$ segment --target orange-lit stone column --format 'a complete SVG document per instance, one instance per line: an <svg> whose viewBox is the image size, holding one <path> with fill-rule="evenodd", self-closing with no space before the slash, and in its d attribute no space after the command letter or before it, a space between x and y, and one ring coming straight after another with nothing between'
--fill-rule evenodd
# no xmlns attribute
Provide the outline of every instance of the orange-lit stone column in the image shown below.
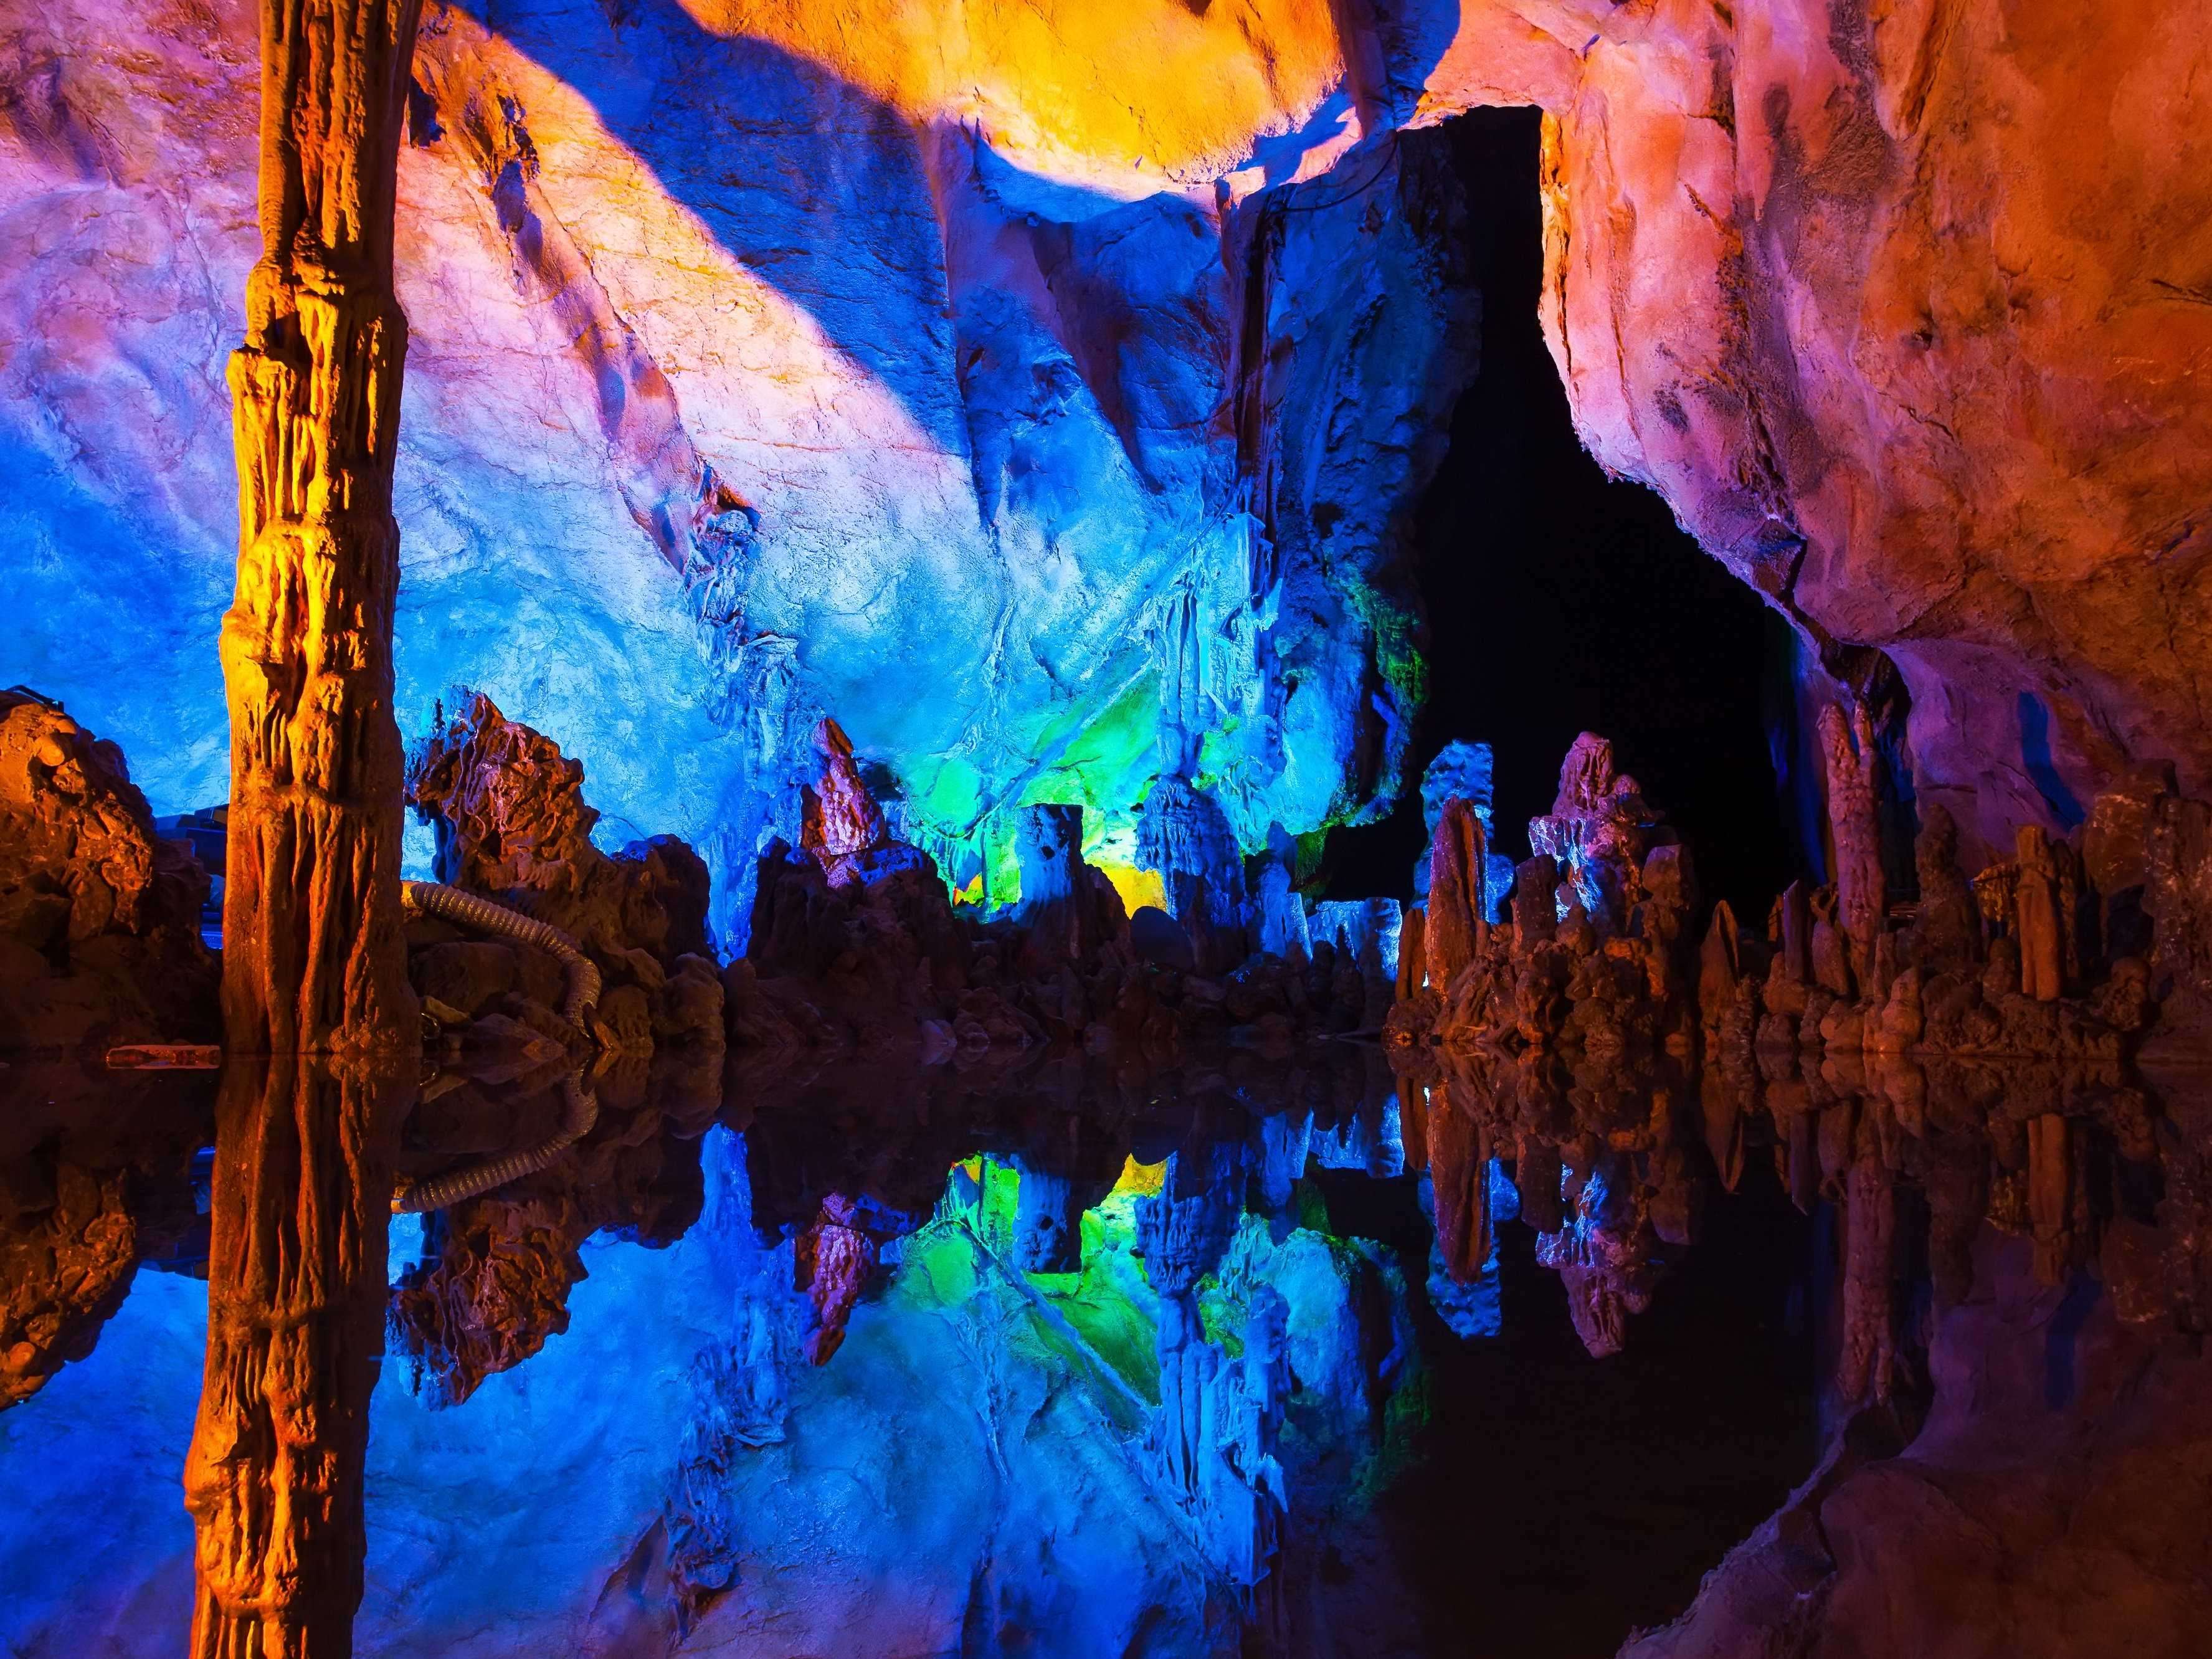
<svg viewBox="0 0 2212 1659"><path fill-rule="evenodd" d="M398 884L403 757L392 707L392 624L398 542L390 503L406 326L392 285L396 160L420 0L263 0L259 185L263 256L248 279L246 339L229 363L240 488L240 550L236 593L221 637L233 740L223 990L228 1042L234 1054L398 1050L416 1042L405 975Z"/></svg>

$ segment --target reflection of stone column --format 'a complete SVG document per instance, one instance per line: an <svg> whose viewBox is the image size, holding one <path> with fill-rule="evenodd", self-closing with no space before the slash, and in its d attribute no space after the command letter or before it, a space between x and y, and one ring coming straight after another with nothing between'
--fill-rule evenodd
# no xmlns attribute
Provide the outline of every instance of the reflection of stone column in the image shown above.
<svg viewBox="0 0 2212 1659"><path fill-rule="evenodd" d="M2064 1280L2073 1256L2072 1203L2074 1171L2069 1125L2063 1115L2053 1113L2033 1117L2027 1122L2028 1206L2033 1237L2035 1272L2040 1283L2055 1285Z"/></svg>
<svg viewBox="0 0 2212 1659"><path fill-rule="evenodd" d="M1492 1149L1489 1133L1457 1097L1457 1091L1447 1087L1429 1119L1429 1152L1438 1247L1447 1272L1459 1284L1472 1284L1480 1278L1492 1245L1488 1200L1488 1171Z"/></svg>
<svg viewBox="0 0 2212 1659"><path fill-rule="evenodd" d="M399 538L390 506L406 326L391 280L396 159L420 0L263 0L260 185L263 257L248 277L246 340L230 361L241 535L236 592L220 641L233 731L224 960L225 1023L234 1053L404 1048L413 1045L398 892L403 757L392 708L392 626Z"/></svg>
<svg viewBox="0 0 2212 1659"><path fill-rule="evenodd" d="M1844 1403L1857 1404L1871 1392L1874 1401L1887 1401L1891 1390L1895 1345L1892 1265L1896 1215L1893 1182L1882 1157L1879 1127L1873 1111L1860 1114L1850 1164L1845 1176L1843 1348L1838 1368L1837 1394Z"/></svg>
<svg viewBox="0 0 2212 1659"><path fill-rule="evenodd" d="M208 1336L204 1389L185 1475L186 1505L197 1524L197 1588L191 1652L200 1659L239 1659L264 1655L323 1659L351 1653L351 1622L363 1588L362 1485L369 1401L383 1351L392 1145L409 1097L402 1085L325 1068L302 1056L233 1063L220 1093L210 1222Z"/></svg>
<svg viewBox="0 0 2212 1659"><path fill-rule="evenodd" d="M1412 1077L1400 1076L1396 1080L1401 1139L1404 1151L1406 1173L1417 1174L1428 1167L1428 1087Z"/></svg>

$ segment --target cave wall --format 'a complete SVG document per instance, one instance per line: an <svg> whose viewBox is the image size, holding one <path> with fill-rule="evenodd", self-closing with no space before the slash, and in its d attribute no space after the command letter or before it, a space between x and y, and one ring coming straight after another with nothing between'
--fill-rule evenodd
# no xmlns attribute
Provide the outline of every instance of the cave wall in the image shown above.
<svg viewBox="0 0 2212 1659"><path fill-rule="evenodd" d="M412 324L395 508L403 530L398 707L412 736L449 684L475 684L586 761L616 843L649 829L687 835L715 868L723 938L741 935L752 850L790 814L816 716L834 713L897 795L906 832L965 877L1009 875L1000 809L1026 799L1083 801L1096 860L1133 860L1133 808L1163 765L1184 765L1217 793L1243 842L1372 817L1391 799L1423 680L1406 531L1472 360L1478 295L1449 256L1453 213L1420 131L1483 102L1547 110L1545 326L1583 437L1606 467L1656 487L1699 540L1799 627L1820 699L1893 661L1909 690L1915 779L1986 846L2021 819L2063 826L2128 759L2171 755L2189 789L2212 781L2205 485L2212 459L2197 380L2212 341L2212 144L2190 107L2208 52L2185 5L2156 0L2106 28L1984 3L1722 8L1560 0L1270 0L1255 4L774 6L706 0L481 0L427 8L399 185L400 294ZM214 634L231 584L235 505L222 374L254 252L252 5L0 2L0 524L16 611L0 665L123 743L157 811L209 805L225 790Z"/></svg>
<svg viewBox="0 0 2212 1659"><path fill-rule="evenodd" d="M2203 508L2212 454L2203 380L2212 336L2212 148L2200 110L2209 48L2195 7L2158 0L2088 22L2056 8L1964 3L1603 5L1511 0L1463 9L1459 33L1423 87L1423 119L1481 102L1536 100L1547 110L1546 328L1585 441L1607 467L1659 489L1703 544L1796 621L1833 680L1860 678L1863 647L1887 653L1911 690L1911 757L1918 781L1987 846L2020 821L2069 829L2098 787L2131 759L2172 757L2192 790L2212 778L2212 728L2199 690L2212 647L2212 536Z"/></svg>
<svg viewBox="0 0 2212 1659"><path fill-rule="evenodd" d="M722 4L526 3L427 7L400 172L399 289L411 325L396 509L403 531L398 705L411 737L449 686L465 680L586 760L616 845L647 828L690 837L716 869L720 930L741 937L752 853L791 816L817 717L833 712L900 798L905 830L958 870L990 862L994 812L1030 798L1090 805L1096 858L1131 862L1135 804L1184 747L1249 846L1387 804L1417 689L1411 583L1389 568L1465 355L1452 341L1468 298L1434 268L1432 179L1361 127L1327 6L1275 3L1234 18L1161 0L1110 23L1085 7L878 7L864 16ZM234 506L222 374L252 259L256 49L250 3L124 9L68 0L0 7L0 210L9 232L0 268L0 519L27 625L0 648L0 681L28 680L116 735L164 811L222 797L224 739L210 647L230 586ZM1251 229L1274 185L1302 196L1255 264ZM1287 502L1280 536L1257 497ZM1287 440L1238 423L1245 404Z"/></svg>

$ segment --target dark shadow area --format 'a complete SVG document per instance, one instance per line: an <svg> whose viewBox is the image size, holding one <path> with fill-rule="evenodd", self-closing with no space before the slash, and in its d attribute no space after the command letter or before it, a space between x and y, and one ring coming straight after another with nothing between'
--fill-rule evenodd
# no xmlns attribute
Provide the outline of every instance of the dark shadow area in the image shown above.
<svg viewBox="0 0 2212 1659"><path fill-rule="evenodd" d="M1637 483L1611 481L1581 446L1536 314L1542 271L1537 111L1481 108L1444 124L1467 197L1468 252L1484 295L1480 373L1454 412L1449 453L1421 507L1417 542L1430 695L1419 720L1403 799L1387 821L1331 834L1328 896L1403 896L1425 840L1419 775L1444 743L1460 738L1493 744L1498 851L1526 857L1526 820L1550 810L1564 752L1583 729L1611 738L1620 762L1692 847L1707 890L1756 918L1793 873L1768 740L1765 664L1787 644L1787 625L1678 526L1661 497Z"/></svg>
<svg viewBox="0 0 2212 1659"><path fill-rule="evenodd" d="M1327 1197L1333 1227L1380 1237L1402 1252L1429 1366L1430 1417L1406 1472L1382 1497L1379 1520L1419 1606L1428 1653L1462 1659L1607 1659L1636 1628L1663 1625L1686 1611L1705 1574L1771 1515L1811 1469L1815 1454L1814 1350L1802 1311L1812 1224L1791 1206L1770 1170L1756 1168L1705 1210L1705 1231L1660 1285L1650 1310L1633 1320L1626 1352L1593 1361L1575 1336L1560 1277L1535 1262L1534 1232L1517 1221L1499 1228L1503 1334L1459 1340L1431 1312L1422 1291L1428 1235L1408 1178L1389 1183L1331 1182ZM1391 1205L1382 1188L1403 1189L1403 1201Z"/></svg>

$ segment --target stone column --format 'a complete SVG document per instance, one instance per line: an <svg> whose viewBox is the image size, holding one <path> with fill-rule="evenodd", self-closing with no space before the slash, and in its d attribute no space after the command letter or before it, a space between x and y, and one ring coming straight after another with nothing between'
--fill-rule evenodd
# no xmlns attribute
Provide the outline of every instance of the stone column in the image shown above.
<svg viewBox="0 0 2212 1659"><path fill-rule="evenodd" d="M1880 836L1876 774L1877 753L1871 720L1863 707L1847 721L1840 708L1830 704L1820 710L1817 726L1826 763L1828 809L1840 927L1850 944L1850 966L1859 997L1871 1000L1887 989L1875 982L1875 939L1886 927L1887 896Z"/></svg>
<svg viewBox="0 0 2212 1659"><path fill-rule="evenodd" d="M406 326L392 285L396 161L420 0L263 0L259 185L263 255L248 278L246 339L230 361L241 523L237 586L221 641L233 737L224 962L226 1035L233 1053L400 1050L414 1044L398 893L403 756L392 707L392 623L398 538L390 502Z"/></svg>

